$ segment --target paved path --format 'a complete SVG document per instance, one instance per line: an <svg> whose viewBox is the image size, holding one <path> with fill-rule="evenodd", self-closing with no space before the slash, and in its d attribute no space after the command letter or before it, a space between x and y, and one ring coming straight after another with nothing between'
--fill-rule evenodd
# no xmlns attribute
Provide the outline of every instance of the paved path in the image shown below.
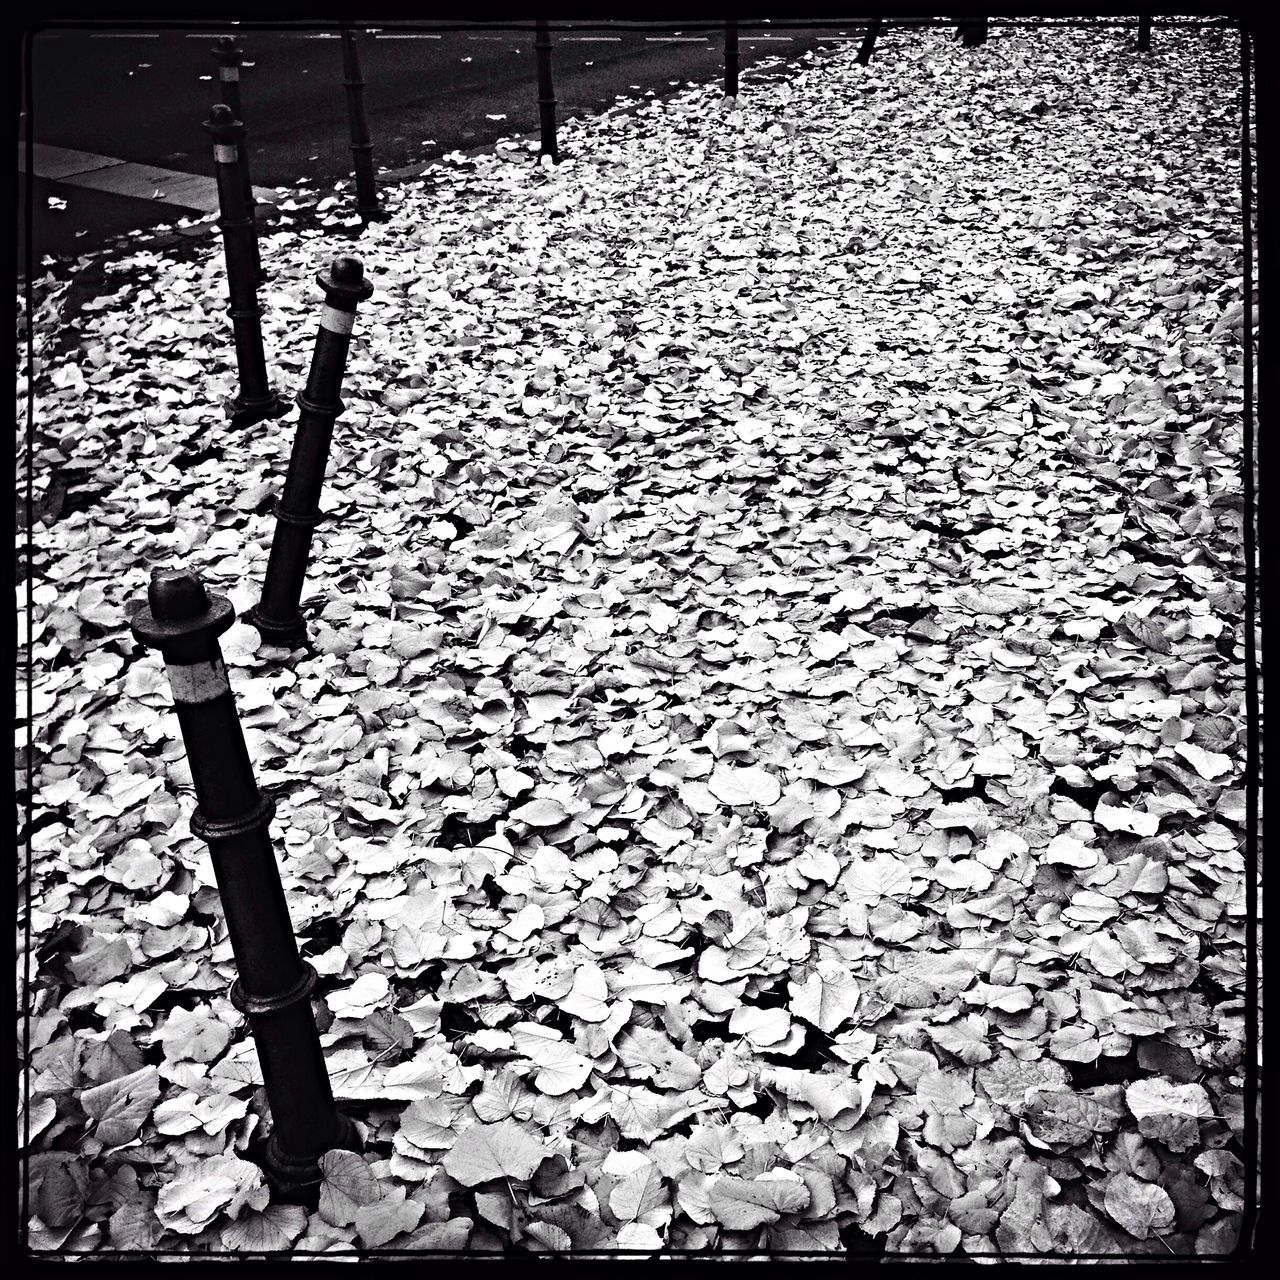
<svg viewBox="0 0 1280 1280"><path fill-rule="evenodd" d="M216 182L211 178L42 143L33 143L32 172L39 178L59 182L70 187L110 193L204 214L214 213L219 209ZM18 170L27 172L26 143L18 142ZM271 200L274 193L267 188L255 188L255 196L264 201Z"/></svg>

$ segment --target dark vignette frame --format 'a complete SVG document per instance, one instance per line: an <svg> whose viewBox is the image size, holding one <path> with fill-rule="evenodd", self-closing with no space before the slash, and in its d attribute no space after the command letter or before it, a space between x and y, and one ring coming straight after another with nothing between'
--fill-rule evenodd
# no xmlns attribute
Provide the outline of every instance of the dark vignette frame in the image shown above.
<svg viewBox="0 0 1280 1280"><path fill-rule="evenodd" d="M1156 19L1153 27L1229 27L1240 35L1240 129L1244 307L1242 337L1243 381L1242 455L1246 762L1246 848L1245 1049L1243 1102L1244 1198L1239 1239L1230 1253L1198 1256L1142 1254L1137 1263L1219 1263L1260 1254L1274 1232L1257 1218L1264 1169L1258 1166L1259 1137L1276 1139L1275 1119L1268 1114L1259 1133L1258 885L1260 765L1261 761L1257 623L1259 612L1256 546L1259 535L1255 470L1262 474L1262 452L1256 429L1252 289L1271 279L1275 252L1269 168L1260 165L1256 189L1251 149L1251 78L1275 48L1263 19L1230 0L1211 12L1231 17L1197 21L1188 3L1171 23ZM355 1249L314 1254L293 1252L200 1254L186 1250L114 1251L98 1254L29 1248L30 1074L17 1065L23 1109L19 1235L23 1257L107 1263L168 1258L198 1261L292 1259L309 1262L361 1258L509 1260L505 1254L464 1251ZM30 640L34 582L30 569L34 530L34 401L33 252L34 185L28 181L20 217L25 230L23 295L26 308L25 539L16 559L26 561L25 604L27 622L25 712L28 755L25 819L29 833L35 801L31 790L34 662ZM168 18L164 9L140 19L104 19L95 13L31 24L23 31L19 96L27 117L25 152L27 173L34 172L32 40L39 29L62 26L110 28L187 29L200 20ZM804 1259L848 1264L855 1256L847 1252L723 1250L712 1253L674 1250L564 1251L547 1257L720 1261ZM994 1263L1023 1258L1045 1264L1097 1261L1131 1263L1131 1256L1113 1253L995 1253L977 1258L886 1252L868 1256L868 1262L892 1259L920 1263ZM367 24L378 19L352 16L339 2L331 19L256 17L239 20L243 30L323 29ZM1128 28L1133 19L1055 15L1032 19L991 17L992 27ZM468 20L421 23L396 20L396 30L462 31L470 30L534 31L532 20ZM862 27L865 19L738 20L739 31ZM23 866L24 902L18 907L24 940L23 983L29 988L32 976L30 900L32 861L28 838ZM609 21L609 29L723 31L723 22L694 19L637 21ZM1262 100L1274 109L1273 87L1258 73L1257 148L1272 142L1271 121ZM1259 345L1257 367L1268 405L1280 391L1280 369L1260 357L1270 349ZM952 27L956 18L888 17L886 27ZM551 30L591 30L597 19L552 21ZM1255 198L1258 206L1259 259L1256 283L1253 246ZM21 1021L24 1056L30 1037L30 1011L24 1008ZM1262 603L1262 616L1274 625L1277 610L1270 595ZM326 8L323 0L313 0L312 12Z"/></svg>

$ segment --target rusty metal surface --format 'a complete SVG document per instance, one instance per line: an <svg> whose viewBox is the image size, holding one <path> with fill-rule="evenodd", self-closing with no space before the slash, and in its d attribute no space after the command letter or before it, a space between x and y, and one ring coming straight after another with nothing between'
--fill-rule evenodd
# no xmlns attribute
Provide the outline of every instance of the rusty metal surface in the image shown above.
<svg viewBox="0 0 1280 1280"><path fill-rule="evenodd" d="M232 319L240 388L238 396L226 402L226 410L234 425L245 426L286 413L288 407L270 385L264 351L257 294L258 260L256 228L246 197L239 157L244 145L245 128L224 102L214 106L204 126L213 145L220 211L219 225L223 237L230 303L228 311Z"/></svg>
<svg viewBox="0 0 1280 1280"><path fill-rule="evenodd" d="M273 1132L261 1156L270 1182L279 1198L304 1197L319 1179L318 1158L327 1150L358 1141L353 1125L336 1108L310 1003L316 973L300 957L269 832L275 806L257 787L217 638L234 620L234 609L225 598L207 593L199 577L190 571L153 571L147 605L135 615L131 629L137 642L162 651L198 801L191 830L208 844L237 972L231 1002L248 1017L262 1069ZM208 673L201 682L183 674L191 666Z"/></svg>
<svg viewBox="0 0 1280 1280"><path fill-rule="evenodd" d="M300 413L284 485L276 505L276 524L261 598L245 618L270 643L293 646L304 642L307 627L299 608L314 528L320 519L319 503L328 462L333 426L343 407L339 396L349 350L351 327L358 304L373 292L358 258L342 257L335 259L327 275L316 276L326 298L306 387L297 397Z"/></svg>
<svg viewBox="0 0 1280 1280"><path fill-rule="evenodd" d="M356 191L357 214L366 222L382 218L375 184L372 154L373 147L365 113L364 100L365 81L362 74L356 37L353 31L347 29L342 32L343 69Z"/></svg>
<svg viewBox="0 0 1280 1280"><path fill-rule="evenodd" d="M540 153L551 156L554 161L559 159L556 135L556 100L553 87L551 53L552 45L546 19L538 19L535 41L540 129Z"/></svg>

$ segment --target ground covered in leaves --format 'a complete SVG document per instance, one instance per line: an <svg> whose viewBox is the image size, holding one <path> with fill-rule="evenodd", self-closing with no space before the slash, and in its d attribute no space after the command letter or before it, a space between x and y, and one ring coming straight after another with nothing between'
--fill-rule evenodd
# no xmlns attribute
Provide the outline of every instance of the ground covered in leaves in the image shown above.
<svg viewBox="0 0 1280 1280"><path fill-rule="evenodd" d="M1244 870L1239 162L1235 38L1171 32L1143 59L1123 33L1008 33L965 51L943 30L888 33L865 69L849 47L745 90L736 111L711 86L562 132L565 164L545 169L516 147L447 162L386 196L391 216L358 242L377 292L359 315L308 591L314 646L288 654L238 622L223 644L260 782L278 795L277 845L294 921L322 981L317 1007L336 1094L367 1135L366 1155L329 1154L318 1210L268 1205L260 1171L242 1158L265 1113L252 1043L226 995L233 965L162 666L127 633L152 566L193 565L243 612L261 580L294 419L231 432L216 403L234 388L221 256L136 253L116 263L118 287L65 323L53 281L36 287L35 488L74 476L80 497L34 529L33 706L29 1025L31 1244L51 1250L427 1249L1218 1253L1235 1244L1242 1198ZM318 224L265 238L267 355L287 391L302 385L318 314L314 275L341 246Z"/></svg>

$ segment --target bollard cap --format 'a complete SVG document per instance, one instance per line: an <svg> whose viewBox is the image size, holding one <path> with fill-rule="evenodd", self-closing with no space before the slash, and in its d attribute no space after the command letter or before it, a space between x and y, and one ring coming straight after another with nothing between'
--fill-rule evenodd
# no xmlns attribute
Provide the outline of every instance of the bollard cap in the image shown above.
<svg viewBox="0 0 1280 1280"><path fill-rule="evenodd" d="M329 305L341 310L354 311L357 304L371 296L374 287L365 279L363 264L359 258L352 256L341 256L334 259L327 274L318 273L316 279L326 295L326 300Z"/></svg>
<svg viewBox="0 0 1280 1280"><path fill-rule="evenodd" d="M234 145L240 141L246 131L243 123L236 118L230 107L221 102L211 107L209 118L203 125L215 144Z"/></svg>
<svg viewBox="0 0 1280 1280"><path fill-rule="evenodd" d="M131 628L134 639L150 648L166 648L183 639L201 639L216 647L216 637L231 626L235 618L234 608L226 597L208 593L199 575L187 569L154 569L151 574L147 605L134 615Z"/></svg>
<svg viewBox="0 0 1280 1280"><path fill-rule="evenodd" d="M216 61L222 66L237 67L243 64L243 52L237 45L233 36L226 35L219 38L217 43L211 51Z"/></svg>
<svg viewBox="0 0 1280 1280"><path fill-rule="evenodd" d="M149 606L154 617L159 621L167 622L186 621L207 611L210 603L207 592L199 576L188 570L174 570L156 569L152 571L148 594Z"/></svg>

